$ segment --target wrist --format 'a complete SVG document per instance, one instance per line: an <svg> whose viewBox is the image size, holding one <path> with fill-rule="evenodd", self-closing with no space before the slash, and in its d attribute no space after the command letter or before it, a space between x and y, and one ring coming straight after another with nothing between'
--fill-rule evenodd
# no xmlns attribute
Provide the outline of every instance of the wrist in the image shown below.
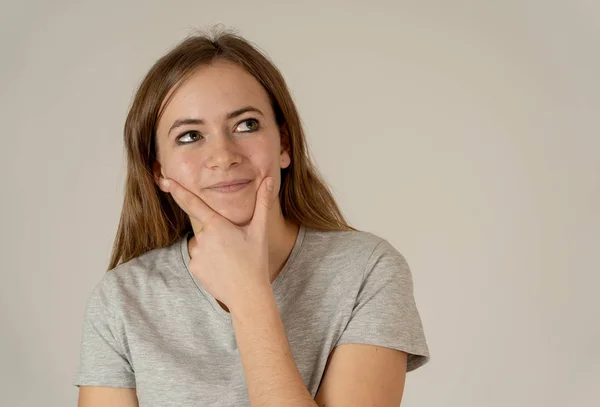
<svg viewBox="0 0 600 407"><path fill-rule="evenodd" d="M234 315L242 317L248 314L252 314L256 312L260 312L260 309L271 304L276 304L272 288L269 282L258 284L245 287L243 291L239 292L235 297L235 301L232 301L231 305L228 304L229 309L232 316Z"/></svg>

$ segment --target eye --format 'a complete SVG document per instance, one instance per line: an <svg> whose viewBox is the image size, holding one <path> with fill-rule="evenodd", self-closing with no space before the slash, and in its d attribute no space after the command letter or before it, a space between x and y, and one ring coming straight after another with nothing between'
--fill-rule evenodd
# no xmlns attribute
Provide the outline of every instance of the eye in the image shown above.
<svg viewBox="0 0 600 407"><path fill-rule="evenodd" d="M176 143L179 145L186 144L190 144L190 143L195 141L201 137L203 136L197 131L193 130L181 134L181 135L176 138ZM192 141L182 142L180 140L185 137L190 136L191 139L192 137Z"/></svg>
<svg viewBox="0 0 600 407"><path fill-rule="evenodd" d="M242 121L238 126L246 123L246 127L250 129L246 130L242 130L241 132L246 133L250 133L258 130L260 126L258 120L253 118L252 118Z"/></svg>

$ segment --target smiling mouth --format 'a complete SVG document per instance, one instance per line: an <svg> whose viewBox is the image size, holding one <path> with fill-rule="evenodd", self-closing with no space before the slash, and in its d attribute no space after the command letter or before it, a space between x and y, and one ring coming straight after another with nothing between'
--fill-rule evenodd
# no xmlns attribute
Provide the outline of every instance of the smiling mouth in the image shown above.
<svg viewBox="0 0 600 407"><path fill-rule="evenodd" d="M252 181L244 181L246 182L242 182L233 184L225 185L214 187L207 188L207 190L215 192L227 193L236 192L243 189L248 186L251 182Z"/></svg>

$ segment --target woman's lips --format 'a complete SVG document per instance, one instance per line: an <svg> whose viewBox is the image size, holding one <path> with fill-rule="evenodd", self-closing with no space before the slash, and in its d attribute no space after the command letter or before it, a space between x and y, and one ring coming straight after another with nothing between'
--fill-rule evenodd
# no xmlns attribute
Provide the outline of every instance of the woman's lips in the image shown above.
<svg viewBox="0 0 600 407"><path fill-rule="evenodd" d="M214 187L207 188L207 190L215 192L228 193L236 192L243 189L248 186L251 182L252 181L245 181L247 182L238 183L229 185Z"/></svg>

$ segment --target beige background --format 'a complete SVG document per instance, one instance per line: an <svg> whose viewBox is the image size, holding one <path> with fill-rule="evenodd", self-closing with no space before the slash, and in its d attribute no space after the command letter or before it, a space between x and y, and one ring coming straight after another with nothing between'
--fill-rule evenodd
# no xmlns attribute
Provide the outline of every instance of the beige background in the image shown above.
<svg viewBox="0 0 600 407"><path fill-rule="evenodd" d="M85 300L105 269L121 209L124 174L122 126L134 89L154 61L195 28L222 22L265 49L285 75L305 123L311 151L351 224L389 239L406 257L413 271L416 295L433 358L429 365L408 375L404 407L600 406L599 250L600 246L600 4L596 0L396 1L237 1L2 1L0 16L0 103L2 185L0 317L0 406L75 406L77 391L70 384L78 359Z"/></svg>

